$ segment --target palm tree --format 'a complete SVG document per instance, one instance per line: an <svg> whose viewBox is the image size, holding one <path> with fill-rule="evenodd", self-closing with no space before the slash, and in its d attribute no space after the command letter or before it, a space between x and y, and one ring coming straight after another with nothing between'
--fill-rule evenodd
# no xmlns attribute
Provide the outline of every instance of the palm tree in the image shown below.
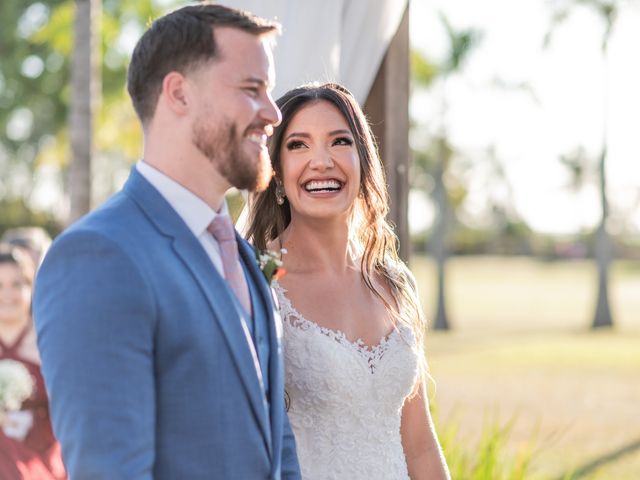
<svg viewBox="0 0 640 480"><path fill-rule="evenodd" d="M614 322L612 317L609 300L609 271L613 253L611 238L607 228L609 216L609 204L607 194L606 167L607 161L608 114L607 107L609 85L608 80L609 41L611 37L615 23L624 2L620 0L568 0L557 6L552 21L552 26L545 40L545 45L549 44L552 33L558 25L567 19L572 9L578 6L584 6L592 9L604 23L604 29L601 41L601 53L604 77L603 93L603 112L602 143L598 163L598 182L601 211L600 220L595 235L595 257L598 274L598 295L595 314L592 323L592 328L612 327Z"/></svg>
<svg viewBox="0 0 640 480"><path fill-rule="evenodd" d="M94 118L99 104L100 90L99 31L101 8L100 0L75 0L76 10L74 24L74 35L71 81L72 91L69 122L72 157L69 173L70 207L69 221L73 221L88 212L91 207L91 165L93 154L93 136Z"/></svg>
<svg viewBox="0 0 640 480"><path fill-rule="evenodd" d="M450 330L450 325L446 305L446 270L448 234L452 209L444 178L453 153L453 149L448 140L446 125L447 99L446 88L449 79L462 71L466 61L472 51L479 43L481 36L476 29L455 30L445 15L441 13L440 18L447 34L449 49L445 61L438 69L441 79L441 91L440 95L441 111L440 131L436 139L437 150L434 177L434 194L438 212L431 240L431 247L437 264L437 308L435 317L434 328L438 330Z"/></svg>

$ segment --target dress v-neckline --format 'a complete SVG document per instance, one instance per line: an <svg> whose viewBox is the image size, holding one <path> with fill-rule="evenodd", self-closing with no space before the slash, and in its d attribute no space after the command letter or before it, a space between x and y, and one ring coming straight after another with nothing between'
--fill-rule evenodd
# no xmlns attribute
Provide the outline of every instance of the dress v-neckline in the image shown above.
<svg viewBox="0 0 640 480"><path fill-rule="evenodd" d="M325 327L312 320L308 319L297 310L293 305L291 301L286 295L287 290L274 279L272 285L277 292L285 304L285 313L294 316L297 320L298 325L288 322L292 327L305 330L311 328L317 331L326 337L333 340L354 350L365 358L370 369L374 372L376 366L373 362L379 361L383 356L386 348L390 342L400 331L394 326L390 332L382 337L376 345L367 345L360 337L355 340L350 340L347 336L345 332L339 329ZM301 328L300 324L306 326L306 328Z"/></svg>
<svg viewBox="0 0 640 480"><path fill-rule="evenodd" d="M18 351L21 346L23 341L29 332L31 328L31 324L27 324L14 340L11 344L5 344L4 342L0 337L0 354L7 356L18 356Z"/></svg>

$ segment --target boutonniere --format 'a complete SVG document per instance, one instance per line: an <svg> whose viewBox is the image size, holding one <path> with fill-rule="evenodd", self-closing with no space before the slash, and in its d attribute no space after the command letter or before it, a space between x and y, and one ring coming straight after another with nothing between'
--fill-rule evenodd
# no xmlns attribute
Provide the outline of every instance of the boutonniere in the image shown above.
<svg viewBox="0 0 640 480"><path fill-rule="evenodd" d="M281 259L282 255L287 253L286 249L281 249L279 254L270 250L262 251L255 249L257 263L259 268L262 272L269 286L270 286L273 279L279 280L286 272L283 267L283 263Z"/></svg>

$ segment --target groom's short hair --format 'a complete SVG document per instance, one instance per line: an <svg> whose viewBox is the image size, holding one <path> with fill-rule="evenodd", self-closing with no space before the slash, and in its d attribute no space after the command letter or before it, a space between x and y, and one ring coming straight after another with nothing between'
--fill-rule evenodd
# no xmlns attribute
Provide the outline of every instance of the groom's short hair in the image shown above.
<svg viewBox="0 0 640 480"><path fill-rule="evenodd" d="M219 5L201 4L178 9L154 21L151 26L139 40L133 52L128 71L127 87L135 110L143 125L153 117L161 90L164 78L168 73L175 71L185 74L190 70L216 58L218 52L213 33L215 27L232 27L256 35L261 35L279 32L280 28L279 24L256 16L251 13Z"/></svg>

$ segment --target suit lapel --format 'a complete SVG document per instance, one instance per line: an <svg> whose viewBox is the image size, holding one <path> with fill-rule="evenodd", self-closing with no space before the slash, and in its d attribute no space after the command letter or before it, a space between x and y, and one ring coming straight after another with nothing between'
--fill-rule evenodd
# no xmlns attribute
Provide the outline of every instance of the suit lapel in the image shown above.
<svg viewBox="0 0 640 480"><path fill-rule="evenodd" d="M269 300L269 290L263 274L258 267L254 249L251 245L246 242L236 231L236 238L241 259L245 265L250 276L249 280L253 282L259 294L259 298L255 299L255 301L261 301L265 309L270 315L271 307Z"/></svg>
<svg viewBox="0 0 640 480"><path fill-rule="evenodd" d="M260 294L260 299L264 304L268 325L270 342L269 365L269 378L271 397L270 408L272 452L280 452L281 448L284 404L284 376L282 360L282 327L281 320L272 300L272 292L258 266L253 247L237 235L240 253Z"/></svg>
<svg viewBox="0 0 640 480"><path fill-rule="evenodd" d="M199 242L179 216L153 186L134 169L124 189L146 213L148 218L163 235L173 238L173 249L193 276L210 306L229 347L232 356L238 367L238 372L246 389L253 409L267 444L269 430L263 402L264 396L260 385L258 376L260 369L256 353L246 324L237 311L226 284L213 265Z"/></svg>
<svg viewBox="0 0 640 480"><path fill-rule="evenodd" d="M274 308L271 303L268 309L269 317L270 355L269 374L271 398L270 408L271 430L273 452L280 452L282 447L282 435L283 421L282 417L284 410L284 369L282 361L283 357L282 352L282 335L283 333L281 320L278 312L274 310Z"/></svg>
<svg viewBox="0 0 640 480"><path fill-rule="evenodd" d="M264 412L263 393L259 378L260 367L251 336L244 320L239 314L230 296L225 282L213 267L204 253L204 259L190 242L179 239L174 239L174 249L185 265L189 269L200 286L212 309L216 320L225 337L231 352L238 366L238 371L249 394L251 403L262 430L266 438L269 431Z"/></svg>

